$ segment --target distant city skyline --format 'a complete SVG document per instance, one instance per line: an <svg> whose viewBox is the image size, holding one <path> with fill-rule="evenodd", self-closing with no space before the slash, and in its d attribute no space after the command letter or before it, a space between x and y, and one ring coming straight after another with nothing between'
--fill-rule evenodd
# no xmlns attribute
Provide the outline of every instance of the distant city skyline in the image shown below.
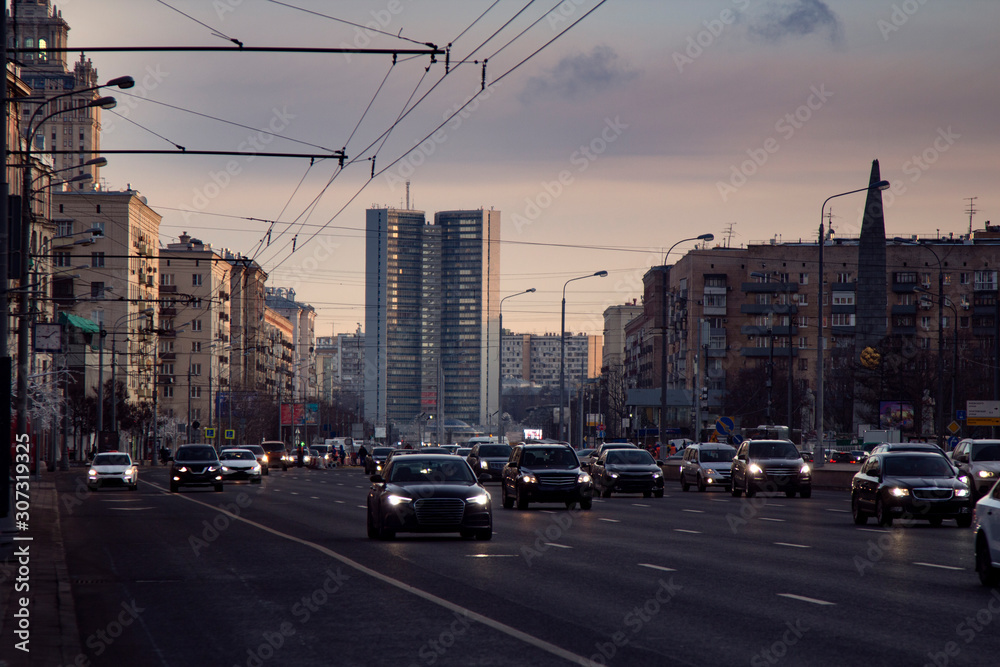
<svg viewBox="0 0 1000 667"><path fill-rule="evenodd" d="M532 5L484 47L476 48L527 3L503 0L477 20L489 6L462 2L422 3L357 2L338 8L313 0L283 4L261 1L142 3L102 0L56 3L70 26L69 47L155 45L273 46L421 48L418 43L453 44L444 81L445 58L415 57L353 54L151 53L88 52L103 82L126 73L138 81L132 91L113 91L119 108L104 114L104 149L170 149L329 153L344 148L349 158L342 173L333 160L315 162L264 157L112 155L102 173L108 189L136 188L163 217L160 241L166 245L186 230L211 244L258 258L272 287L290 287L317 311L316 333L351 332L364 320L364 209L373 205L404 206L408 179L413 208L428 211L481 207L502 212L500 294L538 290L504 309L504 326L518 333L558 332L561 292L566 279L604 269L609 278L573 284L567 298L567 331L600 334L604 308L642 298L642 275L678 240L708 232L737 246L758 240L815 240L821 201L830 195L865 186L872 158L893 187L884 194L887 236L967 234L971 204L973 228L1000 218L995 190L1000 138L993 115L1000 94L992 84L1000 59L993 33L1000 20L1000 4L983 0L937 3L714 0L706 2L567 2L548 15ZM833 201L831 224L838 235L858 234L864 198ZM408 102L427 96L386 135ZM683 243L671 255L672 264L693 246ZM449 116L475 93L481 94L458 115ZM576 27L545 45L596 6Z"/></svg>

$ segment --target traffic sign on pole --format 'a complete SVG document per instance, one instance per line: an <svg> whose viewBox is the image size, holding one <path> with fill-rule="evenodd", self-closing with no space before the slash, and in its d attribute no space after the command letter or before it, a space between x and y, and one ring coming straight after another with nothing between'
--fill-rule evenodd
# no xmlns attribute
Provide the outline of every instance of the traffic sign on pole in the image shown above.
<svg viewBox="0 0 1000 667"><path fill-rule="evenodd" d="M235 429L225 429L224 434L225 439L231 440L235 439Z"/></svg>

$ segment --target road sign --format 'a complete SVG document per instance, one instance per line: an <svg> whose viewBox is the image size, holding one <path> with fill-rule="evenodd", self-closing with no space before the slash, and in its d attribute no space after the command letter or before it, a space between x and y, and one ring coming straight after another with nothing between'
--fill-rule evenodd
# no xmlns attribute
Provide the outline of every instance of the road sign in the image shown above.
<svg viewBox="0 0 1000 667"><path fill-rule="evenodd" d="M235 429L225 429L224 434L225 439L231 440L235 439Z"/></svg>
<svg viewBox="0 0 1000 667"><path fill-rule="evenodd" d="M967 403L967 422L969 426L1000 425L1000 401L978 401L969 400Z"/></svg>
<svg viewBox="0 0 1000 667"><path fill-rule="evenodd" d="M209 439L214 438L216 429L211 427L206 427L205 430L205 437Z"/></svg>
<svg viewBox="0 0 1000 667"><path fill-rule="evenodd" d="M606 430L606 425L603 423L602 423L598 425L597 430L602 432Z"/></svg>
<svg viewBox="0 0 1000 667"><path fill-rule="evenodd" d="M733 431L735 427L735 424L733 419L729 417L720 417L716 423L716 431L721 435L730 435Z"/></svg>
<svg viewBox="0 0 1000 667"><path fill-rule="evenodd" d="M957 434L961 427L956 421L952 421L947 427L950 433Z"/></svg>
<svg viewBox="0 0 1000 667"><path fill-rule="evenodd" d="M964 410L956 410L956 419L962 421L960 420L965 420L967 417L967 412Z"/></svg>
<svg viewBox="0 0 1000 667"><path fill-rule="evenodd" d="M956 436L952 436L947 439L948 448L953 449L960 442L960 438Z"/></svg>

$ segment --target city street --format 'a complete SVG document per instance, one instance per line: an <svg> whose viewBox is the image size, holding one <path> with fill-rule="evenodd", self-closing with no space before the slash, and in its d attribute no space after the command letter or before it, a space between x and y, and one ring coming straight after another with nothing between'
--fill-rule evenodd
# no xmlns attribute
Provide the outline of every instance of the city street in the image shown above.
<svg viewBox="0 0 1000 667"><path fill-rule="evenodd" d="M373 542L365 536L366 477L357 469L274 471L260 485L228 484L222 493L196 489L167 494L165 469L146 469L137 492L84 490L81 469L58 474L59 505L84 664L211 665L548 665L575 664L662 665L983 665L997 662L1000 594L980 587L972 568L971 530L922 524L886 528L853 526L845 492L816 491L812 499L734 498L724 492L684 493L672 482L664 499L623 496L597 501L589 513L546 504L522 512L499 508L497 484L487 485L494 497L495 535L491 542L466 541L457 537L401 535L393 542Z"/></svg>

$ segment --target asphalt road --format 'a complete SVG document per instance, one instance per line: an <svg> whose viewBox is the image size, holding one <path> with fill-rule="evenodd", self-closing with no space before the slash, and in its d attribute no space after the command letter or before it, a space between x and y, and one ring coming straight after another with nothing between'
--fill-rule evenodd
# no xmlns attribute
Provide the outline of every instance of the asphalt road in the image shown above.
<svg viewBox="0 0 1000 667"><path fill-rule="evenodd" d="M815 491L811 499L777 497L733 498L722 492L683 492L671 482L663 499L622 496L597 501L589 512L542 504L523 512L500 508L498 484L487 485L494 497L495 535L491 542L464 541L456 536L402 536L391 542L370 541L365 534L366 477L357 469L273 471L261 485L231 484L221 493L197 489L168 494L164 469L145 470L138 491L85 492L81 469L58 477L63 530L82 647L79 665L404 665L833 665L1000 665L1000 592L981 588L973 570L972 531L954 526L853 526L846 492Z"/></svg>

